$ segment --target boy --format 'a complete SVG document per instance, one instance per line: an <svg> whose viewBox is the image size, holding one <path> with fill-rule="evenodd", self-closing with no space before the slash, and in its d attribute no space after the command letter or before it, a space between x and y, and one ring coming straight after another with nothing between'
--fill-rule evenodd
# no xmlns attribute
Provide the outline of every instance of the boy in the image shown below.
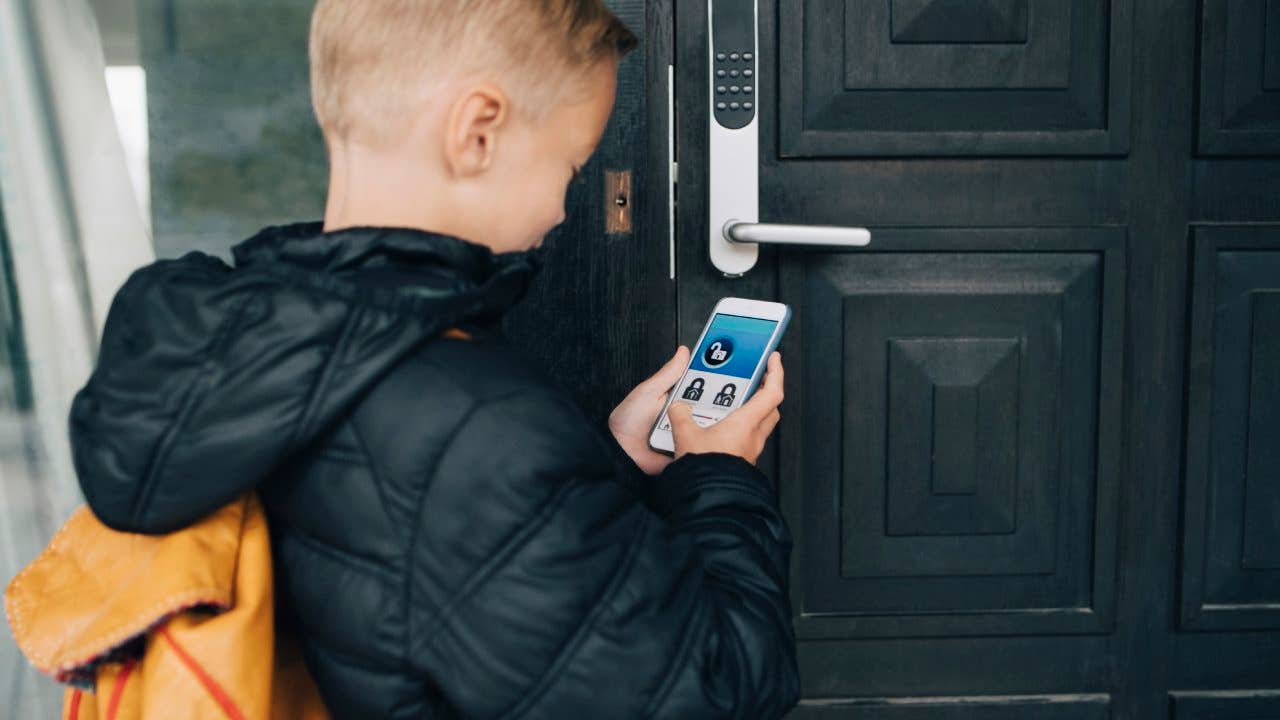
<svg viewBox="0 0 1280 720"><path fill-rule="evenodd" d="M689 358L685 347L613 411L608 433L598 432L548 376L523 362L498 331L502 313L521 297L540 261L541 236L562 221L565 187L600 141L613 102L618 61L637 40L598 0L321 0L312 19L311 51L314 104L330 156L331 185L323 221L267 228L233 248L235 268L197 251L135 271L113 301L95 371L72 405L71 434L80 484L95 515L114 529L158 534L189 524L253 487L269 512L281 619L290 621L326 703L336 718L780 717L797 702L799 690L787 584L791 539L770 482L753 464L779 418L783 370L775 352L758 394L718 425L701 429L682 403L672 408L675 460L647 449L646 432Z"/></svg>

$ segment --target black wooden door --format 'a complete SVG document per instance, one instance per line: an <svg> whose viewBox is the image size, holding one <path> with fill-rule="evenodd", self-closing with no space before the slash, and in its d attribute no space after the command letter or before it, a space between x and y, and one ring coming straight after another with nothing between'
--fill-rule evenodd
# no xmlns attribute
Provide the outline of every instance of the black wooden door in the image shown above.
<svg viewBox="0 0 1280 720"><path fill-rule="evenodd" d="M723 278L707 260L707 8L703 2L675 2L679 336L691 343L717 297L728 295L780 299L797 313L781 348L788 371L782 426L768 454L796 538L791 577L805 700L792 717L925 719L1278 718L1280 706L1280 0L845 0L759 0L760 222L868 226L872 245L854 250L761 248L760 263L743 278Z"/></svg>

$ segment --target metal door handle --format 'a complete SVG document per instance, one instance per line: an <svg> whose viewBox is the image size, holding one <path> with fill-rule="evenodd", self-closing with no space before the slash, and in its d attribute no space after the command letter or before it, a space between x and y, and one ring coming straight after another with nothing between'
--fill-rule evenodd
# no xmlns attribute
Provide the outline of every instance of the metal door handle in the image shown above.
<svg viewBox="0 0 1280 720"><path fill-rule="evenodd" d="M707 89L709 124L709 171L708 226L709 254L712 265L727 277L742 276L758 262L758 244L807 245L846 247L866 246L871 240L866 228L758 223L759 112L765 103L758 77L767 65L759 61L757 0L706 0L709 32Z"/></svg>
<svg viewBox="0 0 1280 720"><path fill-rule="evenodd" d="M730 219L723 225L723 235L726 240L735 243L830 246L846 247L869 245L872 234L865 228L840 226L793 224L759 223Z"/></svg>

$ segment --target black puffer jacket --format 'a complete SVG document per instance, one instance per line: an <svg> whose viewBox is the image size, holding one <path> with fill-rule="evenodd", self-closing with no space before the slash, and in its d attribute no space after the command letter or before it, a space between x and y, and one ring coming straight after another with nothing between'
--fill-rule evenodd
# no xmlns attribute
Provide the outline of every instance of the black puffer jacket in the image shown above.
<svg viewBox="0 0 1280 720"><path fill-rule="evenodd" d="M451 236L406 229L353 228L324 234L318 222L267 229L234 247L235 269L202 252L156 262L132 274L112 303L95 371L74 400L70 421L75 464L88 503L104 524L150 534L181 528L256 485L269 514L283 622L293 622L325 700L337 718L667 718L775 718L797 703L799 689L787 586L791 540L767 477L741 458L723 454L686 455L655 477L645 477L603 429L592 425L551 379L521 359L496 331L503 311L520 298L541 260L540 251L498 254ZM471 341L438 336L453 325L474 333Z"/></svg>

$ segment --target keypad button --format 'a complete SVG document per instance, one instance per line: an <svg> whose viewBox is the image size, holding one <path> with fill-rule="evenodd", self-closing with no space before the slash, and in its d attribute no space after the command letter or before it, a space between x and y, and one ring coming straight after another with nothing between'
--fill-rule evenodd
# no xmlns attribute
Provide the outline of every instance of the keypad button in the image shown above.
<svg viewBox="0 0 1280 720"><path fill-rule="evenodd" d="M730 109L735 109L735 110L739 108L739 103L737 102L734 102L730 103Z"/></svg>
<svg viewBox="0 0 1280 720"><path fill-rule="evenodd" d="M729 90L731 93L735 93L739 92L739 86L735 85L731 86L730 86Z"/></svg>
<svg viewBox="0 0 1280 720"><path fill-rule="evenodd" d="M753 89L753 86L749 85L747 85L742 87L742 92L747 93L751 93Z"/></svg>
<svg viewBox="0 0 1280 720"><path fill-rule="evenodd" d="M717 93L722 93L726 92L726 87L722 85L716 87Z"/></svg>
<svg viewBox="0 0 1280 720"><path fill-rule="evenodd" d="M726 109L726 103L724 102L718 102L716 105L717 109L723 110Z"/></svg>
<svg viewBox="0 0 1280 720"><path fill-rule="evenodd" d="M744 69L742 72L743 76L747 77L751 77L753 74L753 70L748 68L749 69Z"/></svg>
<svg viewBox="0 0 1280 720"><path fill-rule="evenodd" d="M739 59L739 53L735 52L729 54L729 59L735 61Z"/></svg>
<svg viewBox="0 0 1280 720"><path fill-rule="evenodd" d="M723 69L718 69L716 72L717 77L724 77L727 75L727 71Z"/></svg>
<svg viewBox="0 0 1280 720"><path fill-rule="evenodd" d="M753 107L753 103L751 102L744 102L742 105L743 108L749 110Z"/></svg>
<svg viewBox="0 0 1280 720"><path fill-rule="evenodd" d="M716 58L717 60L721 60L722 61L726 59L726 54L722 52L721 53L717 53Z"/></svg>
<svg viewBox="0 0 1280 720"><path fill-rule="evenodd" d="M747 61L751 61L753 58L753 54L749 52L746 52L742 54L742 59Z"/></svg>
<svg viewBox="0 0 1280 720"><path fill-rule="evenodd" d="M731 77L736 77L739 75L739 71L737 69L733 69L729 71L730 78Z"/></svg>

